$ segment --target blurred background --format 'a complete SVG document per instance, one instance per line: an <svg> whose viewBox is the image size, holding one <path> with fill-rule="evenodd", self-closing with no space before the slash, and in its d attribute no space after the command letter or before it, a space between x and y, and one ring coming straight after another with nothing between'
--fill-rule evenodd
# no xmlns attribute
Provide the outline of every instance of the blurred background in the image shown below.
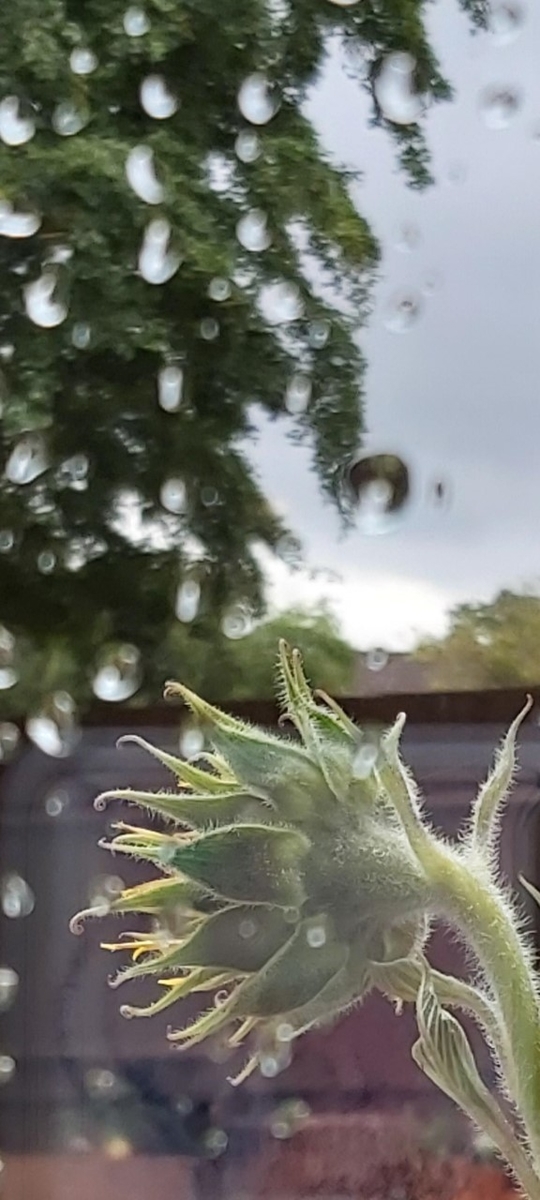
<svg viewBox="0 0 540 1200"><path fill-rule="evenodd" d="M160 1023L141 1030L120 1021L95 932L76 943L65 930L71 911L124 886L96 845L107 821L92 812L92 797L105 787L160 780L135 752L114 750L116 737L134 727L188 757L202 749L201 730L160 700L165 680L175 678L271 727L277 638L300 645L312 683L343 698L358 720L392 720L402 706L410 716L405 745L438 824L454 832L505 724L540 681L540 570L538 543L540 238L536 229L540 178L540 11L525 0L150 0L21 0L14 11L0 13L0 1007L0 1149L7 1200L107 1196L257 1197L395 1200L503 1195L506 1183L489 1157L409 1062L412 1026L382 1003L299 1047L294 1062L232 1096L223 1056L172 1058ZM536 800L540 767L535 714L524 732L523 767L502 854L507 875L537 877ZM441 939L436 952L455 966L457 949Z"/></svg>

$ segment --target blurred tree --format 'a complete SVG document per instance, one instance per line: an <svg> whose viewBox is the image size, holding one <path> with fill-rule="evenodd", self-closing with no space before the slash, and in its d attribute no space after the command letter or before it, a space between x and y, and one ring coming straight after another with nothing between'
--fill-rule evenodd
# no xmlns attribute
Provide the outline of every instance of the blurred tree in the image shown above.
<svg viewBox="0 0 540 1200"><path fill-rule="evenodd" d="M432 666L434 686L443 689L476 689L517 685L531 686L540 682L540 593L531 589L518 593L502 590L490 604L460 604L451 611L448 635L439 641L425 641L417 647L414 657Z"/></svg>
<svg viewBox="0 0 540 1200"><path fill-rule="evenodd" d="M34 639L44 671L32 671L35 691L63 684L82 696L99 646L128 641L150 661L171 630L179 590L198 572L201 601L192 610L195 634L206 644L235 603L262 611L261 576L253 542L290 554L291 542L263 495L241 448L253 428L253 405L293 421L292 437L310 437L323 489L340 504L341 473L361 439L364 362L352 336L364 314L378 253L374 237L349 198L350 175L332 165L303 111L303 101L324 62L328 36L338 34L357 57L358 75L374 96L374 117L399 139L401 160L416 186L429 178L417 106L406 116L388 110L378 79L389 54L405 51L411 66L410 93L426 102L449 96L423 28L424 0L383 0L349 6L322 0L147 0L145 7L94 0L23 0L0 14L0 385L3 403L0 451L0 617L18 637Z"/></svg>

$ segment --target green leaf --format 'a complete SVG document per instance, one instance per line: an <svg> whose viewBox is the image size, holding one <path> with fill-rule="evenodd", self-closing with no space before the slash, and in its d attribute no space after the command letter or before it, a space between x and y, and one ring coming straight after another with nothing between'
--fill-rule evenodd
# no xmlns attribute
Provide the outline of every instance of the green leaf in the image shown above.
<svg viewBox="0 0 540 1200"><path fill-rule="evenodd" d="M241 901L257 905L275 905L282 908L297 908L303 903L304 893L301 878L301 863L310 848L310 841L297 830L253 825L244 825L212 831L175 850L170 859L170 866L228 900Z"/></svg>

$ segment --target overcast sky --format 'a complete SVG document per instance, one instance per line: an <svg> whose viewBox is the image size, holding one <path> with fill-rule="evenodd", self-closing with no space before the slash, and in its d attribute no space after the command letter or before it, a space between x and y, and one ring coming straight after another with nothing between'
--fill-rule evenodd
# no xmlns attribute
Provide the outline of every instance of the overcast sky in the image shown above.
<svg viewBox="0 0 540 1200"><path fill-rule="evenodd" d="M303 539L309 566L339 571L341 583L316 583L278 566L271 569L270 597L277 606L328 596L348 637L357 647L407 648L419 633L443 632L448 608L460 600L490 598L500 588L540 582L540 69L540 7L530 2L516 40L500 46L489 33L473 36L456 0L439 0L427 9L433 43L456 93L454 101L435 106L424 119L437 185L420 195L407 187L388 134L368 128L369 103L360 86L347 78L339 53L334 54L312 100L311 111L325 143L340 162L365 172L356 199L383 245L383 262L373 315L358 337L368 360L365 452L384 450L402 455L411 472L414 499L391 534L372 538L356 530L343 539L337 517L322 501L308 451L287 442L286 423L262 424L260 438L249 452L269 496ZM384 326L388 303L397 290L420 292L428 284L421 313L406 333L395 333ZM490 129L481 99L487 89L500 86L520 93L520 105L506 128ZM446 482L450 503L439 509L429 498L431 484L439 478ZM418 228L419 245L407 254L398 245L403 224Z"/></svg>

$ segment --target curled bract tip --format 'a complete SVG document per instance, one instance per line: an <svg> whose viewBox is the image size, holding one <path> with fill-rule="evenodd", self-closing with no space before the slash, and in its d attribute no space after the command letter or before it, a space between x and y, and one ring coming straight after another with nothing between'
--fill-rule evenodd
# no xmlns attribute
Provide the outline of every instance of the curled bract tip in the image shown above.
<svg viewBox="0 0 540 1200"><path fill-rule="evenodd" d="M76 936L79 936L83 934L86 920L96 917L98 918L108 914L108 906L103 905L99 905L81 910L72 917L69 922L69 926L70 932Z"/></svg>
<svg viewBox="0 0 540 1200"><path fill-rule="evenodd" d="M108 792L104 792L99 795L95 798L93 806L96 811L101 812L105 811L107 807L108 802L112 797L112 793Z"/></svg>

